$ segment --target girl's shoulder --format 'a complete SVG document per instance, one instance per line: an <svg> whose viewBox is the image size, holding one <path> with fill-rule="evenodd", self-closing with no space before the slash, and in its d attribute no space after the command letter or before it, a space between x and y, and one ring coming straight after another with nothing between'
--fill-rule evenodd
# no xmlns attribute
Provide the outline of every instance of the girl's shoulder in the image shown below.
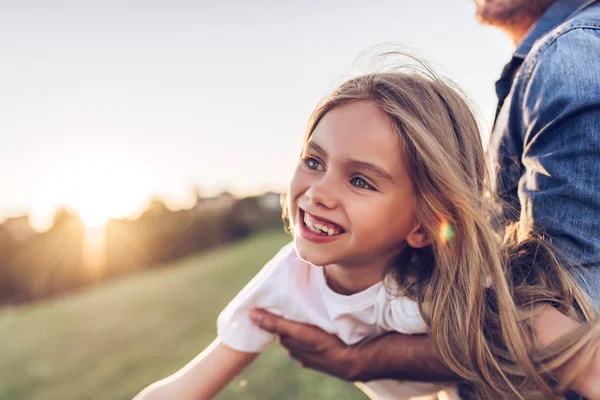
<svg viewBox="0 0 600 400"><path fill-rule="evenodd" d="M287 275L295 273L295 272L305 270L310 267L310 264L300 258L297 253L294 242L292 241L281 248L276 254L265 266L262 272L271 275Z"/></svg>
<svg viewBox="0 0 600 400"><path fill-rule="evenodd" d="M382 287L378 295L377 301L380 312L378 316L380 325L387 331L394 331L406 334L413 334L426 333L428 329L422 316L417 302L406 296L401 296L397 294L396 286L392 283L390 284L388 280Z"/></svg>
<svg viewBox="0 0 600 400"><path fill-rule="evenodd" d="M293 241L292 241L282 247L271 260L269 263L292 263L300 260L295 249L295 245Z"/></svg>

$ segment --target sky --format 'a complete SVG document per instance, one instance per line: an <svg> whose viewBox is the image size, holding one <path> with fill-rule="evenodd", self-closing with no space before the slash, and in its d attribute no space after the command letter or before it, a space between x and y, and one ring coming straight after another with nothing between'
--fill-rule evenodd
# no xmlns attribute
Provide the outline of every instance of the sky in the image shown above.
<svg viewBox="0 0 600 400"><path fill-rule="evenodd" d="M478 24L473 0L276 1L272 0L165 1L18 1L0 0L0 214L0 221L9 216L31 213L33 224L41 228L61 203L85 213L121 217L138 212L150 198L159 197L173 208L189 206L195 186L209 196L225 189L239 195L284 190L297 162L308 117L319 99L351 75L366 71L370 57L383 47L405 50L424 58L439 72L457 82L480 112L485 142L495 108L494 83L512 52L512 44L499 30Z"/></svg>

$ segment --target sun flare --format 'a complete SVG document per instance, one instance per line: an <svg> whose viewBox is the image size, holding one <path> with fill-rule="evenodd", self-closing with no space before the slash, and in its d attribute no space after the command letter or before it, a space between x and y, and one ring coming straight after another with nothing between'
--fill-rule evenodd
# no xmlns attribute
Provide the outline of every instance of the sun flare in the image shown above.
<svg viewBox="0 0 600 400"><path fill-rule="evenodd" d="M82 220L87 226L92 227L99 227L104 226L110 217L109 213L103 210L101 206L95 205L89 205L89 207L79 207L78 212Z"/></svg>
<svg viewBox="0 0 600 400"><path fill-rule="evenodd" d="M64 205L77 211L83 222L90 227L102 227L111 218L125 218L140 210L147 198L149 189L147 179L142 170L136 169L129 163L107 157L97 159L75 160L66 168L52 179L51 189L47 195L53 202Z"/></svg>

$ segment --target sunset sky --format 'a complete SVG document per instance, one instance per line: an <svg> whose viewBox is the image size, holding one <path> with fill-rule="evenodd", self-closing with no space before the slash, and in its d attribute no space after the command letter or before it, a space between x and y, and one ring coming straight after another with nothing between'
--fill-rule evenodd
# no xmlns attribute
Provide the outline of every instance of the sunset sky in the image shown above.
<svg viewBox="0 0 600 400"><path fill-rule="evenodd" d="M296 163L307 118L318 100L341 81L363 70L366 62L358 55L381 42L393 42L433 63L439 71L459 82L481 112L487 130L491 124L495 103L494 82L511 53L511 43L497 30L476 23L473 0L386 1L180 1L58 1L26 0L15 2L0 0L0 135L2 154L0 158L0 221L9 216L32 212L32 223L42 226L57 205L64 203L87 215L125 216L140 209L151 196L160 196L174 207L189 205L192 187L199 186L208 195L226 189L238 194L284 189Z"/></svg>

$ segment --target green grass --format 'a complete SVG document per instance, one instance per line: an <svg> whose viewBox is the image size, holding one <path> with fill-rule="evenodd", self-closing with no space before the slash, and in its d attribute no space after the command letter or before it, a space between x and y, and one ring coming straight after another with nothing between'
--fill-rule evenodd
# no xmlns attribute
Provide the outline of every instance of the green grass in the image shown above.
<svg viewBox="0 0 600 400"><path fill-rule="evenodd" d="M174 372L205 348L215 337L217 315L245 284L290 238L282 232L268 232L212 252L186 258L168 267L133 276L43 303L6 309L0 312L0 399L22 400L130 399L148 384ZM221 394L217 399L365 399L364 395L350 384L299 367L276 343L275 344Z"/></svg>

